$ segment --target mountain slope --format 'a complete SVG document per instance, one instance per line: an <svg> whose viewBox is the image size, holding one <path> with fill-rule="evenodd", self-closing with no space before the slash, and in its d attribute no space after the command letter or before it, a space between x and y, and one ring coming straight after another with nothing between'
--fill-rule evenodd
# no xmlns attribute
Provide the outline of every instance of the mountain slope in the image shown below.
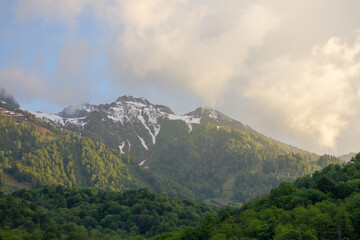
<svg viewBox="0 0 360 240"><path fill-rule="evenodd" d="M88 138L82 137L67 130L61 130L53 125L40 120L33 115L20 109L12 110L0 107L0 182L6 192L21 188L34 188L46 185L61 184L68 187L77 186L87 186L112 191L119 191L147 186L157 192L166 193L171 197L175 198L192 196L191 192L175 182L161 175L150 172L138 166L128 154L122 154L119 150L110 148L99 142L95 142Z"/></svg>
<svg viewBox="0 0 360 240"><path fill-rule="evenodd" d="M65 128L92 139L103 143L112 148L117 148L122 152L135 156L137 164L148 170L165 176L190 190L197 199L211 201L220 204L226 204L232 202L243 202L262 194L277 186L282 181L291 181L297 177L302 176L333 162L340 162L338 158L322 157L320 162L319 156L266 137L258 133L249 127L211 108L199 108L183 116L176 115L168 107L152 104L144 98L136 98L124 96L110 104L100 105L93 105L87 104L77 108L68 107L56 115L41 113L36 113L37 116L60 127Z"/></svg>
<svg viewBox="0 0 360 240"><path fill-rule="evenodd" d="M315 172L312 177L308 176L297 179L293 184L284 182L277 188L273 189L270 193L250 202L238 209L228 207L222 209L216 214L206 216L197 227L184 229L179 231L160 235L154 238L155 240L170 239L260 239L291 240L309 239L313 240L320 239L360 239L360 154L356 154L349 163L341 165L331 165L320 171Z"/></svg>
<svg viewBox="0 0 360 240"><path fill-rule="evenodd" d="M176 115L167 107L160 105L154 105L143 98L136 98L125 96L118 98L114 103L96 106L94 105L86 104L76 109L70 107L66 108L58 114L33 113L38 117L44 120L55 124L60 127L68 129L95 140L100 141L113 148L118 148L120 151L128 153L142 161L156 144L157 136L160 132L163 121L183 122L188 128L187 132L191 132L193 124L200 124L200 118L191 115L187 116L180 116Z"/></svg>

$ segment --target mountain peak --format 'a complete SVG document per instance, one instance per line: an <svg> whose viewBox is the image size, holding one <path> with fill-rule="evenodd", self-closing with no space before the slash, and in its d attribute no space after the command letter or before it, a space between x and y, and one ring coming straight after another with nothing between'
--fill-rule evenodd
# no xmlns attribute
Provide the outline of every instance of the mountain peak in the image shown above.
<svg viewBox="0 0 360 240"><path fill-rule="evenodd" d="M95 110L96 110L96 106L88 103L86 103L79 106L69 106L65 108L60 112L59 111L58 115L65 118L84 117L88 115L91 112Z"/></svg>
<svg viewBox="0 0 360 240"><path fill-rule="evenodd" d="M139 98L134 98L136 97L130 96L125 95L120 97L115 101L117 103L122 102L120 103L127 102L133 102L142 103L146 105L152 105L148 100L143 97Z"/></svg>
<svg viewBox="0 0 360 240"><path fill-rule="evenodd" d="M191 116L199 118L206 117L208 117L216 120L217 118L218 120L219 115L223 116L229 119L231 119L218 111L210 107L199 107L193 111L186 114L187 116Z"/></svg>

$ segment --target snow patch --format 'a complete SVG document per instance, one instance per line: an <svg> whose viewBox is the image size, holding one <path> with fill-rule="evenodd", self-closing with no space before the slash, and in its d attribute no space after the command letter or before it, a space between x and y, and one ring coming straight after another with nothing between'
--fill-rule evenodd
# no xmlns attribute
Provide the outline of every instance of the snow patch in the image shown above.
<svg viewBox="0 0 360 240"><path fill-rule="evenodd" d="M148 150L148 147L145 142L143 138L142 138L137 134L136 134L139 139L141 142L141 143L146 150Z"/></svg>
<svg viewBox="0 0 360 240"><path fill-rule="evenodd" d="M146 124L145 120L142 115L139 115L138 118L146 129L147 129L152 139L153 146L154 144L155 146L156 141L156 137L152 132L148 126Z"/></svg>
<svg viewBox="0 0 360 240"><path fill-rule="evenodd" d="M148 106L147 105L143 103L131 101L126 101L127 105L130 105L135 107L136 108L140 108Z"/></svg>
<svg viewBox="0 0 360 240"><path fill-rule="evenodd" d="M218 115L216 111L212 110L209 112L209 117L215 119L215 121L218 117Z"/></svg>
<svg viewBox="0 0 360 240"><path fill-rule="evenodd" d="M148 159L145 159L138 164L139 166L143 166L147 160Z"/></svg>
<svg viewBox="0 0 360 240"><path fill-rule="evenodd" d="M169 120L181 120L185 122L188 125L189 129L189 134L192 130L192 125L195 124L200 124L200 122L201 118L197 118L192 116L181 116L172 114L168 114L168 116L167 116Z"/></svg>
<svg viewBox="0 0 360 240"><path fill-rule="evenodd" d="M159 124L157 124L153 126L154 128L154 135L157 136L159 134L161 127Z"/></svg>
<svg viewBox="0 0 360 240"><path fill-rule="evenodd" d="M64 118L59 116L55 114L42 113L36 112L38 113L33 113L36 117L48 122L50 121L53 122L58 125L63 126L68 125L66 124L71 124L79 126L83 128L86 126L87 122L85 121L84 121L86 117L76 118Z"/></svg>
<svg viewBox="0 0 360 240"><path fill-rule="evenodd" d="M189 129L188 133L191 133L193 128L192 129L192 125L190 124L188 125Z"/></svg>
<svg viewBox="0 0 360 240"><path fill-rule="evenodd" d="M111 107L109 110L108 114L108 118L114 121L115 122L121 122L122 126L123 124L123 120L125 117L125 112L123 107Z"/></svg>
<svg viewBox="0 0 360 240"><path fill-rule="evenodd" d="M119 145L119 149L121 153L124 153L123 149L125 145L125 142L123 142Z"/></svg>
<svg viewBox="0 0 360 240"><path fill-rule="evenodd" d="M97 110L94 106L90 105L84 105L80 107L79 110L84 110L89 113L94 111Z"/></svg>

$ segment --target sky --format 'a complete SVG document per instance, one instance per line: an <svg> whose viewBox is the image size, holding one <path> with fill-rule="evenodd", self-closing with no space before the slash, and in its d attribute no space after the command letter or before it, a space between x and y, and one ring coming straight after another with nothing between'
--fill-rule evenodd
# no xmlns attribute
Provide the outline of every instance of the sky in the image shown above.
<svg viewBox="0 0 360 240"><path fill-rule="evenodd" d="M177 114L185 114L200 106L210 106L270 137L318 153L328 153L338 155L360 151L360 0L314 0L161 0L1 0L0 5L0 87L13 94L23 108L30 110L55 113L70 105L76 106L88 102L94 104L109 103L124 95L147 98L151 103L167 105Z"/></svg>

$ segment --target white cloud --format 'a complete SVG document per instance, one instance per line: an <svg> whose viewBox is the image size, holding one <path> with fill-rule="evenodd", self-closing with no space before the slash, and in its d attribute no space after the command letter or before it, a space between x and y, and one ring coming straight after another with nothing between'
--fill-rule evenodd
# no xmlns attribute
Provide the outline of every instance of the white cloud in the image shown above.
<svg viewBox="0 0 360 240"><path fill-rule="evenodd" d="M261 45L267 33L277 25L278 19L270 10L261 5L246 5L232 1L213 2L193 1L157 1L130 1L123 4L122 13L124 32L119 35L115 51L113 53L112 63L113 69L119 69L128 73L132 80L139 81L150 81L178 86L191 91L203 99L204 103L208 105L215 105L221 98L231 79L240 75L241 71L251 49Z"/></svg>

